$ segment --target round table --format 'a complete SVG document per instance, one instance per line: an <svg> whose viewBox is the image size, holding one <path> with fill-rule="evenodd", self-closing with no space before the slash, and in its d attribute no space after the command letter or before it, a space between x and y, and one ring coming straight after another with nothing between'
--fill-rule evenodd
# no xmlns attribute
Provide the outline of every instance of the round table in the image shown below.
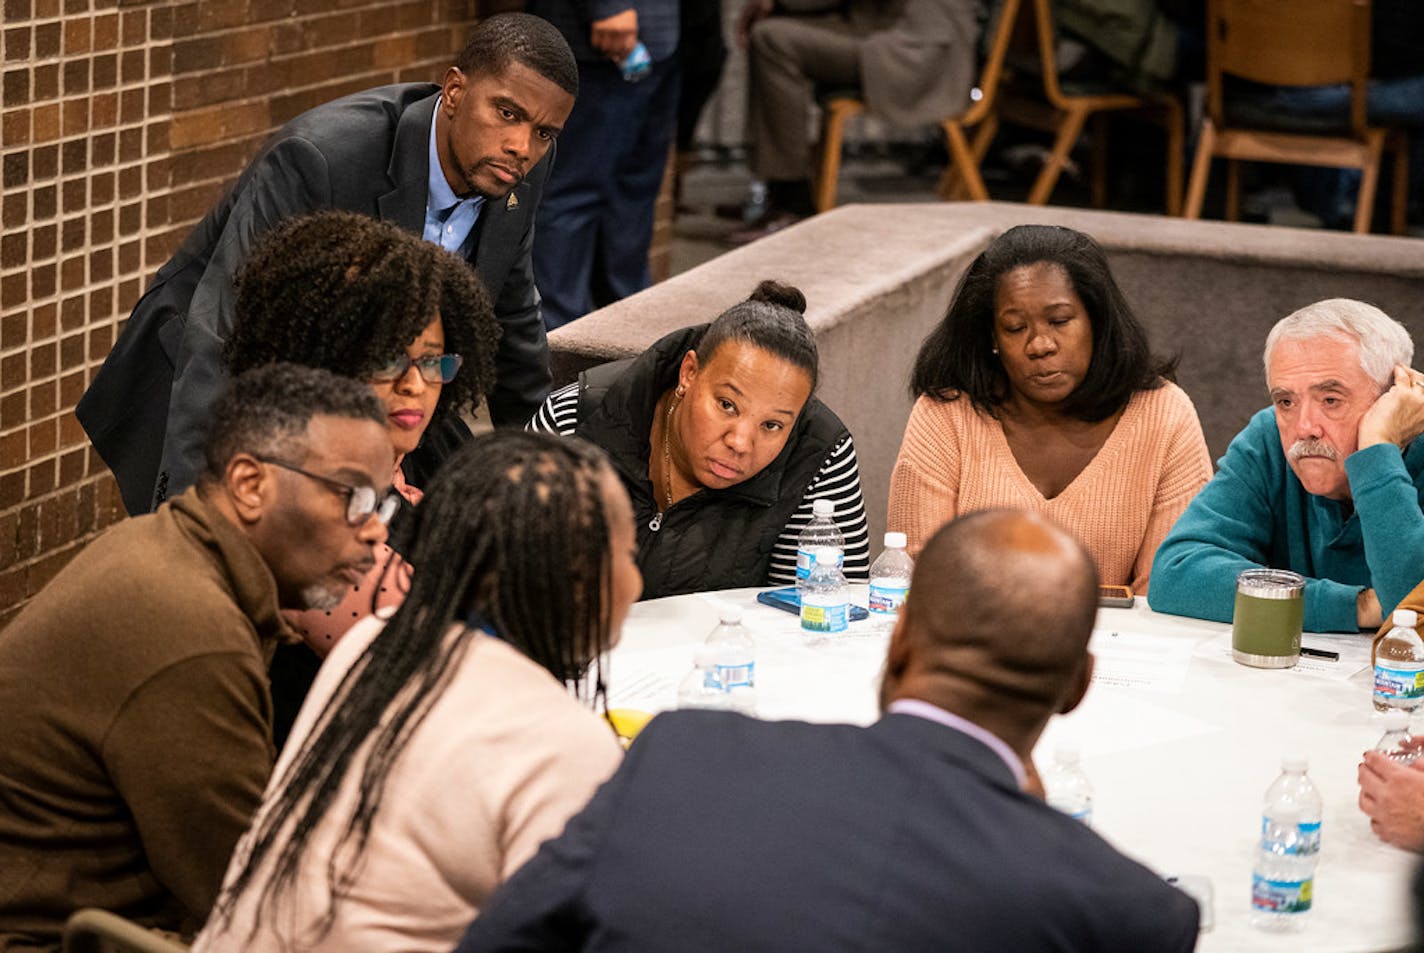
<svg viewBox="0 0 1424 953"><path fill-rule="evenodd" d="M1409 890L1415 856L1379 843L1356 805L1359 753L1375 744L1384 730L1370 703L1369 637L1307 634L1304 644L1340 652L1340 661L1307 660L1291 670L1253 670L1229 660L1230 626L1152 613L1140 597L1133 609L1100 609L1092 645L1099 662L1093 685L1079 710L1052 720L1034 755L1041 772L1047 768L1059 739L1070 738L1082 747L1082 766L1095 791L1093 828L1117 848L1164 875L1201 875L1215 888L1214 927L1201 935L1198 950L1362 951L1403 948L1413 937ZM693 649L713 629L723 604L738 605L757 647L757 714L763 718L868 724L878 717L878 686L887 637L858 621L843 635L811 637L801 631L796 616L755 602L756 588L649 600L634 607L605 669L610 705L656 712L676 707L676 684L691 667ZM1304 934L1280 936L1254 931L1247 922L1251 875L1264 791L1279 773L1281 756L1290 751L1304 752L1324 802L1321 857L1316 876L1314 912ZM865 604L865 586L851 587L855 602Z"/></svg>

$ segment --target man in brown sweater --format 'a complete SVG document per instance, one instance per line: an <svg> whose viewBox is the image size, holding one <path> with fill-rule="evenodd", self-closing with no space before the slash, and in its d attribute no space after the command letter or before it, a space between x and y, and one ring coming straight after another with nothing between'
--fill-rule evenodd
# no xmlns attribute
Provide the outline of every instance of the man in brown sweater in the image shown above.
<svg viewBox="0 0 1424 953"><path fill-rule="evenodd" d="M261 797L274 761L266 661L275 642L288 634L278 610L332 605L371 565L374 544L384 541L393 452L386 433L384 408L367 385L326 372L275 363L240 376L217 408L200 484L155 512L116 525L79 554L0 635L0 950L58 950L65 918L81 907L102 907L153 927L184 932L202 923L214 899L230 854Z"/></svg>

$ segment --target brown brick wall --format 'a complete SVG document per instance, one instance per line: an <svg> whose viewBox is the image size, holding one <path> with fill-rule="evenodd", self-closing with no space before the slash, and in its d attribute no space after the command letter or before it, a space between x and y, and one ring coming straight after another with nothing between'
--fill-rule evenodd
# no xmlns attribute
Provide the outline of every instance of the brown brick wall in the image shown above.
<svg viewBox="0 0 1424 953"><path fill-rule="evenodd" d="M438 79L478 15L511 3L468 0L188 0L0 0L0 322L0 627L98 530L123 516L114 484L74 418L73 408L111 346L118 330L145 284L271 130L303 110L349 91L392 82Z"/></svg>

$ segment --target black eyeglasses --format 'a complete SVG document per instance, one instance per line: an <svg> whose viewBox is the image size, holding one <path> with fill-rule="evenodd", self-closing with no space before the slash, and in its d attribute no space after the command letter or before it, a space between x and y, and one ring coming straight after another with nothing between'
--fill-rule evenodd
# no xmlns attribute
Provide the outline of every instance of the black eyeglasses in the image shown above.
<svg viewBox="0 0 1424 953"><path fill-rule="evenodd" d="M387 491L383 497L371 486L354 486L332 478L313 473L281 459L259 456L258 460L293 472L323 484L346 500L347 506L345 517L350 526L361 526L374 514L383 525L388 524L398 508L400 497L395 491Z"/></svg>
<svg viewBox="0 0 1424 953"><path fill-rule="evenodd" d="M415 366L424 381L431 384L439 383L448 384L454 380L462 364L462 357L457 354L430 355L414 359L402 353L370 373L371 380L386 382L399 380L405 375L411 366Z"/></svg>

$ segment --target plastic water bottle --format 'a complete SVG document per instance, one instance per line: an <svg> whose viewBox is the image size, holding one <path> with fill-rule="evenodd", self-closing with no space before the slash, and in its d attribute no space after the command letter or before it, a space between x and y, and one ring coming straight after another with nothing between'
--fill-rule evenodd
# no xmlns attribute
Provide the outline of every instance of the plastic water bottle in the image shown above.
<svg viewBox="0 0 1424 953"><path fill-rule="evenodd" d="M1411 743L1411 736L1409 730L1409 713L1401 710L1392 710L1384 715L1385 732L1373 750L1384 754L1392 760L1404 765L1409 765L1421 755L1419 749Z"/></svg>
<svg viewBox="0 0 1424 953"><path fill-rule="evenodd" d="M840 568L841 549L828 546L813 549L813 563L807 584L801 595L801 626L803 630L819 634L844 632L848 628L849 614L849 597L845 580Z"/></svg>
<svg viewBox="0 0 1424 953"><path fill-rule="evenodd" d="M719 623L708 636L705 645L712 652L714 676L719 689L728 695L728 707L752 715L755 710L755 644L742 622L742 609L736 606L724 606L721 611Z"/></svg>
<svg viewBox="0 0 1424 953"><path fill-rule="evenodd" d="M1080 765L1080 749L1075 743L1063 742L1056 746L1053 763L1044 781L1048 805L1091 827L1093 808L1093 794L1091 786Z"/></svg>
<svg viewBox="0 0 1424 953"><path fill-rule="evenodd" d="M1424 703L1424 643L1416 629L1418 619L1415 610L1396 609L1391 618L1392 627L1376 639L1372 649L1374 672L1373 705L1378 712L1399 709L1409 712L1418 710Z"/></svg>
<svg viewBox="0 0 1424 953"><path fill-rule="evenodd" d="M837 551L837 568L843 568L845 538L833 520L834 504L831 500L822 498L813 501L813 519L802 531L798 538L797 570L797 584L803 595L813 562L813 551L818 547L835 547Z"/></svg>
<svg viewBox="0 0 1424 953"><path fill-rule="evenodd" d="M652 61L646 46L639 40L634 47L622 61L620 65L620 71L625 82L632 83L638 82L645 78L651 70Z"/></svg>
<svg viewBox="0 0 1424 953"><path fill-rule="evenodd" d="M692 668L678 685L678 709L727 709L731 707L731 696L724 691L716 668L717 650L705 643L696 649Z"/></svg>
<svg viewBox="0 0 1424 953"><path fill-rule="evenodd" d="M1313 878L1321 843L1321 797L1306 773L1308 760L1299 756L1288 756L1282 759L1282 773L1266 792L1259 849L1253 874L1251 924L1262 930L1288 932L1301 929L1307 921L1313 902Z"/></svg>
<svg viewBox="0 0 1424 953"><path fill-rule="evenodd" d="M887 532L884 536L884 549L870 567L869 612L873 628L877 631L886 632L893 630L901 607L908 593L914 563L906 551L906 535L899 532Z"/></svg>

